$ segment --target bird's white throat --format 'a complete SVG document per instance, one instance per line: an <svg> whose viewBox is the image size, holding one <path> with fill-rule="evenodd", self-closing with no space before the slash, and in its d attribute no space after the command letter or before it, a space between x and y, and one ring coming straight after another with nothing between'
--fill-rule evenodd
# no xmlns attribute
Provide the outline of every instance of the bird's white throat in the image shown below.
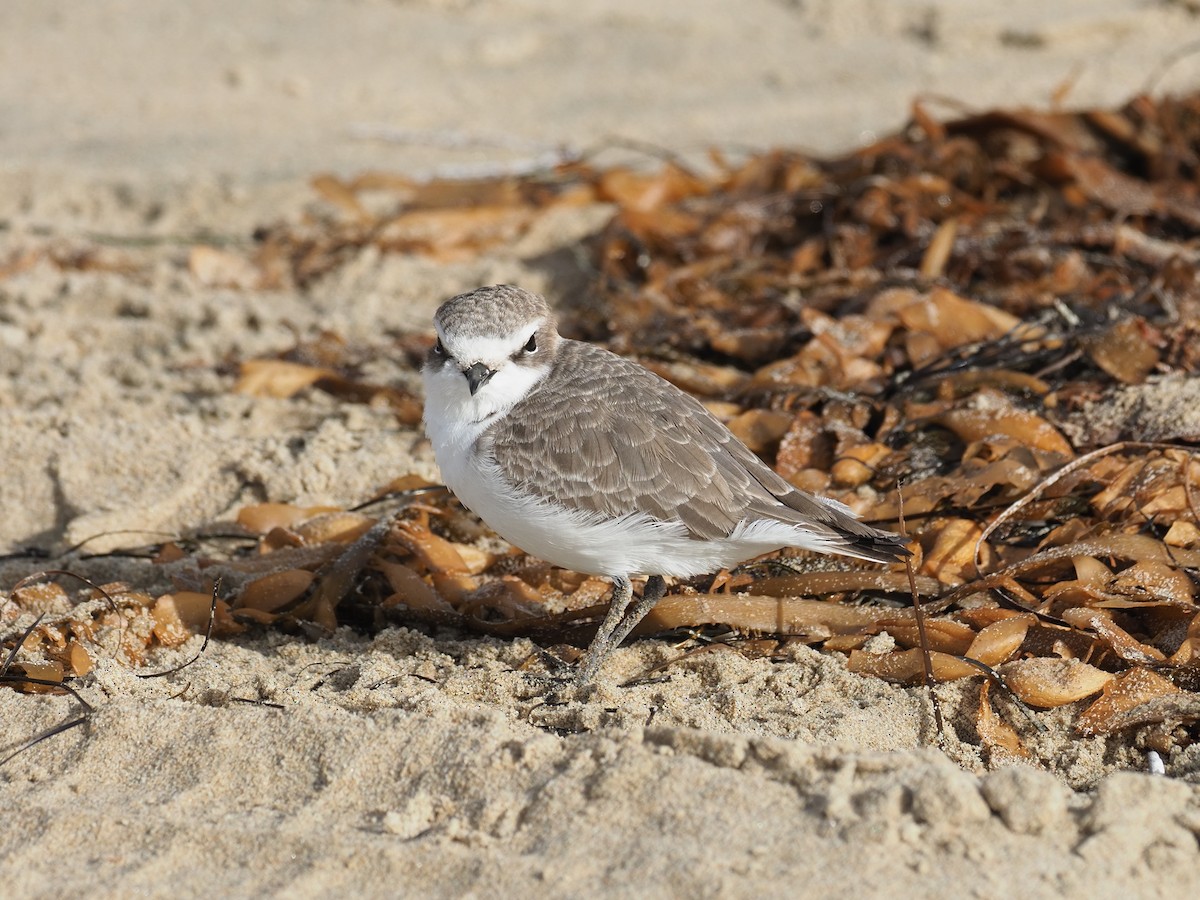
<svg viewBox="0 0 1200 900"><path fill-rule="evenodd" d="M473 394L469 390L468 382L454 361L425 365L423 376L426 395L424 417L427 432L447 486L456 493L463 478L463 467L474 465L472 459L476 442L482 433L500 417L506 414L530 392L549 372L549 366L522 366L505 358L495 370L495 374Z"/></svg>

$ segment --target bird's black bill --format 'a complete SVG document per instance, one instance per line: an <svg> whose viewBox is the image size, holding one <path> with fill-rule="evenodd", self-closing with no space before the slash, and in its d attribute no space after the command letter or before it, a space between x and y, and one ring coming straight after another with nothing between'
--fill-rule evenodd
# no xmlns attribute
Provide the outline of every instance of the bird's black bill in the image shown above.
<svg viewBox="0 0 1200 900"><path fill-rule="evenodd" d="M476 363L462 372L468 381L470 392L472 395L495 374L495 371L490 369L483 363Z"/></svg>

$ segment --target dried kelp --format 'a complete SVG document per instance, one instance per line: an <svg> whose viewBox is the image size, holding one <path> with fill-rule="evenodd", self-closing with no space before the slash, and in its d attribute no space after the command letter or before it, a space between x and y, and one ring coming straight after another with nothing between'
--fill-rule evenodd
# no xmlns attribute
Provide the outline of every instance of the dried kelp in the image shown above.
<svg viewBox="0 0 1200 900"><path fill-rule="evenodd" d="M365 251L462 258L516 238L563 205L610 204L612 220L588 245L600 275L592 302L564 308L564 328L629 355L697 396L790 482L845 502L869 521L895 525L902 502L927 621L920 641L903 569L873 569L792 553L677 585L647 618L638 633L705 630L735 642L766 634L844 654L852 671L905 683L922 678L925 652L935 680L977 679L981 685L975 721L980 741L997 754L1029 755L1020 720L1008 721L996 709L1076 707L1079 734L1135 733L1158 748L1191 743L1200 735L1200 609L1195 598L1200 559L1200 428L1191 402L1200 360L1200 170L1200 96L1134 100L1122 109L1059 114L999 110L943 123L917 104L909 128L874 145L830 161L774 150L734 164L716 156L707 175L672 163L652 173L574 163L538 177L420 184L382 174L313 181L321 203L308 220L264 228L250 254L196 246L188 261L194 278L236 289L304 288ZM528 635L549 643L585 641L603 613L607 584L497 548L448 496L415 493L397 516L264 505L244 510L238 522L255 549L218 561L197 559L192 581L159 598L104 585L109 602L45 585L13 591L5 615L47 615L20 639L26 688L82 673L101 645L132 665L206 627L217 569L228 587L215 604L214 636L268 626L318 632L344 623L371 630L394 622L446 625L497 635ZM268 359L240 362L236 390L283 399L316 388L345 401L388 403L409 426L421 418L418 398L359 378L356 354L334 335L320 335ZM409 335L378 351L417 360L430 336ZM0 266L0 279L38 260L22 257ZM163 562L188 557L178 546L158 553Z"/></svg>

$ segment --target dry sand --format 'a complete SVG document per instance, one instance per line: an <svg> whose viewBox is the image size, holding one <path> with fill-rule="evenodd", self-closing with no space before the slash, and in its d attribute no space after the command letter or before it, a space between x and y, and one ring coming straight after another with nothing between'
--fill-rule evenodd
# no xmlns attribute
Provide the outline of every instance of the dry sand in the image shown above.
<svg viewBox="0 0 1200 900"><path fill-rule="evenodd" d="M305 179L316 171L464 172L477 165L518 167L617 135L695 156L703 147L841 149L901 125L912 97L930 91L974 105L1049 102L1055 89L1074 78L1068 104L1117 103L1144 86L1196 88L1200 64L1190 57L1159 73L1165 59L1200 33L1191 3L1123 0L989 4L871 0L704 2L331 2L162 4L147 0L87 3L5 0L0 22L0 265L26 251L72 252L113 246L142 265L139 275L62 270L45 260L0 281L0 551L61 548L103 531L192 529L259 499L349 505L408 470L436 477L427 446L386 413L313 394L276 402L233 395L222 361L278 352L326 328L375 353L370 379L410 385L415 373L388 353L390 333L423 328L440 298L480 283L508 281L560 295L589 272L563 263L607 211L572 211L504 250L452 265L368 252L303 292L260 292L206 287L188 272L187 251L197 238L246 247L254 227L300 216L316 200ZM974 748L970 685L942 689L952 720L946 753L931 749L931 723L920 693L849 675L840 660L800 649L784 664L713 652L676 667L666 682L621 690L610 685L673 655L667 644L646 640L616 654L608 684L586 703L544 706L544 685L514 670L532 645L392 629L371 640L345 630L317 643L286 635L217 642L184 674L152 681L105 659L80 690L97 711L89 725L44 742L0 769L0 802L10 813L0 841L0 882L6 895L480 895L878 895L1185 896L1200 891L1200 753L1175 752L1165 778L1141 774L1141 753L1089 741L1035 742L1041 766L989 770ZM0 692L4 750L78 710L71 700ZM55 560L54 565L164 590L164 574L136 561ZM0 589L45 563L0 563ZM197 650L197 639L152 661L165 668ZM137 534L106 538L88 549L159 539ZM4 630L21 627L2 606Z"/></svg>

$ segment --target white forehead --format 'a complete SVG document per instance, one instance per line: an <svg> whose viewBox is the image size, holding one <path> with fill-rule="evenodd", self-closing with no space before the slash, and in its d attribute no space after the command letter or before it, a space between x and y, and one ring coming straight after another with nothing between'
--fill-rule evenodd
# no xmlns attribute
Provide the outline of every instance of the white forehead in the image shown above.
<svg viewBox="0 0 1200 900"><path fill-rule="evenodd" d="M441 323L435 323L435 327L442 342L449 352L459 363L467 365L477 362L497 362L507 359L528 342L529 338L545 324L545 318L536 318L508 332L496 334L478 333L456 334L453 329L445 329Z"/></svg>

